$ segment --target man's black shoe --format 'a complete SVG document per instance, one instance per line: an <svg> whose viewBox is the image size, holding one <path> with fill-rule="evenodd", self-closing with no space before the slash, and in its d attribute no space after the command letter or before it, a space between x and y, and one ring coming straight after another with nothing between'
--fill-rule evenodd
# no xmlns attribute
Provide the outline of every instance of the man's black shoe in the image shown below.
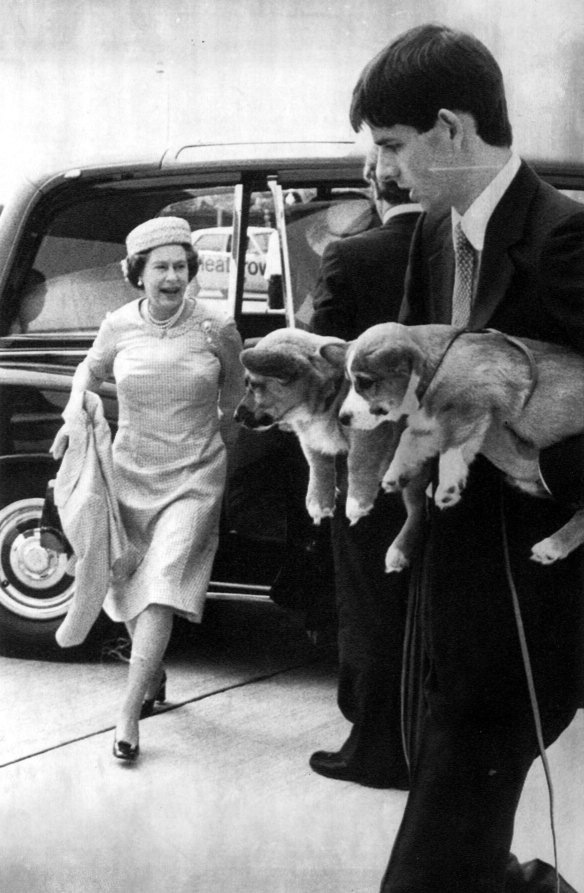
<svg viewBox="0 0 584 893"><path fill-rule="evenodd" d="M393 775L383 775L366 772L353 762L344 758L342 754L338 752L317 751L310 757L309 764L313 771L328 778L354 782L365 786L377 788L391 788L401 790L409 790L409 779L406 771L398 770Z"/></svg>

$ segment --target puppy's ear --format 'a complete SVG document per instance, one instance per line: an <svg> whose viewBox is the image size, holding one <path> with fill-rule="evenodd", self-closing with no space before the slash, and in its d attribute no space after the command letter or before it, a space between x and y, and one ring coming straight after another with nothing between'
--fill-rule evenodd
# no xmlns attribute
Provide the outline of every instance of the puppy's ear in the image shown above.
<svg viewBox="0 0 584 893"><path fill-rule="evenodd" d="M423 354L415 344L406 344L408 345L392 346L382 345L369 352L361 363L356 363L355 370L373 373L384 377L399 378L397 377L409 378L413 372L419 373L423 360Z"/></svg>
<svg viewBox="0 0 584 893"><path fill-rule="evenodd" d="M323 357L329 364L335 368L340 369L344 368L346 356L350 345L348 342L331 342L324 345L319 349L319 355Z"/></svg>
<svg viewBox="0 0 584 893"><path fill-rule="evenodd" d="M404 377L409 378L414 368L414 357L409 354L402 354L397 356L393 353L380 354L378 360L377 367L383 370L386 375L393 377Z"/></svg>
<svg viewBox="0 0 584 893"><path fill-rule="evenodd" d="M244 367L252 373L279 380L283 382L289 382L296 379L306 368L308 364L306 359L302 355L269 349L256 348L246 349L242 352L240 358Z"/></svg>

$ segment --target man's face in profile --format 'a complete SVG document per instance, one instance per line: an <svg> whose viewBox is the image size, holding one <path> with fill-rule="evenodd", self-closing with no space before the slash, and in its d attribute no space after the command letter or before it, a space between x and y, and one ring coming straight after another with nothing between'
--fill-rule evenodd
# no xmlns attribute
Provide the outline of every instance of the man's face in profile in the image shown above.
<svg viewBox="0 0 584 893"><path fill-rule="evenodd" d="M419 203L424 210L447 211L452 205L456 158L456 152L448 128L439 118L431 130L420 132L410 125L395 125L391 127L370 127L372 137L378 149L376 177L380 182L386 179L395 181L398 186L409 191L410 200Z"/></svg>

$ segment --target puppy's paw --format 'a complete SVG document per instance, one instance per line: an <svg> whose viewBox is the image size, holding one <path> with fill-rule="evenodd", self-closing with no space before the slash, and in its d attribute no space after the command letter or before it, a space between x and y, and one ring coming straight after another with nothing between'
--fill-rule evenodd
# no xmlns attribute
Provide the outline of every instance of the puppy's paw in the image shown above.
<svg viewBox="0 0 584 893"><path fill-rule="evenodd" d="M381 487L385 493L397 493L403 490L407 486L410 481L410 479L404 475L400 476L395 476L390 468L381 480Z"/></svg>
<svg viewBox="0 0 584 893"><path fill-rule="evenodd" d="M350 523L350 527L354 525L362 518L368 515L371 511L373 507L373 503L365 504L358 502L358 500L351 496L348 496L346 502L345 514Z"/></svg>
<svg viewBox="0 0 584 893"><path fill-rule="evenodd" d="M455 505L460 499L467 482L468 474L468 466L460 448L452 448L439 455L439 480L435 495L435 504L442 509Z"/></svg>
<svg viewBox="0 0 584 893"><path fill-rule="evenodd" d="M406 488L410 482L414 479L419 471L419 469L412 466L408 466L403 460L398 460L394 459L389 466L382 479L381 484L382 489L387 493L393 493L398 492Z"/></svg>
<svg viewBox="0 0 584 893"><path fill-rule="evenodd" d="M565 558L568 553L554 537L549 537L532 546L531 559L536 562L543 565L549 565L554 563L558 560Z"/></svg>
<svg viewBox="0 0 584 893"><path fill-rule="evenodd" d="M385 569L386 573L400 572L409 567L410 563L407 557L395 543L392 543L387 551L385 561Z"/></svg>
<svg viewBox="0 0 584 893"><path fill-rule="evenodd" d="M466 481L459 481L454 484L451 483L445 486L441 484L437 487L434 500L437 507L443 509L454 505L459 502Z"/></svg>
<svg viewBox="0 0 584 893"><path fill-rule="evenodd" d="M334 513L334 505L321 504L319 501L307 499L306 502L306 508L309 515L315 525L320 525L323 518L332 517Z"/></svg>

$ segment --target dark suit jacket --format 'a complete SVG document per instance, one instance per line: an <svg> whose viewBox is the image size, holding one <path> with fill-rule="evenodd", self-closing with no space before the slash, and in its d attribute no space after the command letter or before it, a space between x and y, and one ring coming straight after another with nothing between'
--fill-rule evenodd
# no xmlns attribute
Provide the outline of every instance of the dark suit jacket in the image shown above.
<svg viewBox="0 0 584 893"><path fill-rule="evenodd" d="M365 772L395 779L405 768L399 731L401 719L401 665L408 586L408 575L386 575L384 563L387 547L400 530L405 518L402 502L382 495L376 501L371 514L350 528L342 503L346 494L346 464L341 458L338 463L338 481L341 498L331 522L338 614L339 673L338 703L342 713L354 726L343 752ZM372 325L396 319L402 299L410 242L419 212L396 213L384 226L331 243L324 253L319 277L314 294L315 312L312 323L315 332L351 340Z"/></svg>
<svg viewBox="0 0 584 893"><path fill-rule="evenodd" d="M317 334L332 335L350 341L372 325L396 319L403 297L403 288L410 242L419 214L411 211L390 218L384 226L331 243L324 252L319 277L315 288L312 327Z"/></svg>
<svg viewBox="0 0 584 893"><path fill-rule="evenodd" d="M541 180L527 164L523 164L492 215L487 228L476 296L468 328L479 329L489 326L514 335L568 344L584 351L584 206L566 197ZM407 325L450 322L454 271L450 214L437 220L429 214L424 214L412 246L412 256L406 286L406 297L399 319Z"/></svg>
<svg viewBox="0 0 584 893"><path fill-rule="evenodd" d="M481 716L476 697L487 712L530 714L525 703L525 674L519 654L501 543L501 498L504 508L515 582L522 605L542 711L570 707L577 696L582 629L581 565L579 553L544 569L529 559L531 545L561 526L572 513L554 502L526 497L501 483L502 476L479 457L471 468L470 479L460 504L443 512L435 512L429 544L426 592L432 603L429 633L435 668L433 679L440 679L440 699L454 700L454 710L465 712L471 705L475 716ZM472 329L491 327L513 335L570 344L584 351L584 207L551 188L524 163L489 220L470 325ZM401 321L407 324L449 323L454 271L450 215L437 219L428 214L422 216L413 241Z"/></svg>

